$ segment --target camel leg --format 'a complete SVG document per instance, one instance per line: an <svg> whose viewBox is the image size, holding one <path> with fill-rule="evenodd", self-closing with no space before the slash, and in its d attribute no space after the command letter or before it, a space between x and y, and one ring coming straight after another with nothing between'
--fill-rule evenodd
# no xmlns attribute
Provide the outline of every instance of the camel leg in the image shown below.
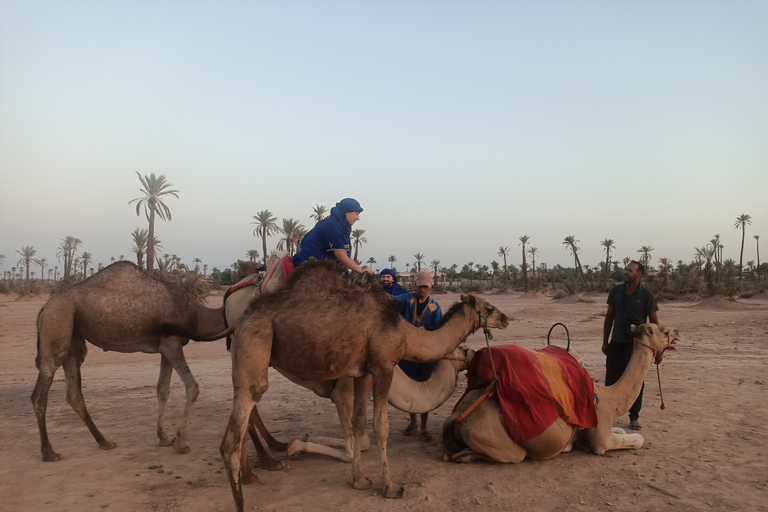
<svg viewBox="0 0 768 512"><path fill-rule="evenodd" d="M220 446L220 450L230 484L237 511L243 512L244 508L241 473L249 419L269 385L268 372L273 333L270 326L265 326L260 329L250 329L246 326L235 332L232 347L232 376L234 395L231 415Z"/></svg>
<svg viewBox="0 0 768 512"><path fill-rule="evenodd" d="M634 449L638 449L642 447L644 442L642 435L635 433L629 434L623 433L623 429L617 429L621 432L616 432L614 428L605 442L605 450Z"/></svg>
<svg viewBox="0 0 768 512"><path fill-rule="evenodd" d="M258 433L260 432L272 450L280 451L281 446L283 451L287 449L287 444L276 441L267 430L260 417L255 406L249 415L248 431L257 453L259 460L259 464L261 468L269 471L275 471L283 469L285 467L283 463L273 458L271 454L267 451L259 440ZM246 473L255 483L256 479L247 463L247 454L243 459L243 467L242 467L244 483L248 484L253 482L246 481ZM248 450L243 450L244 455ZM279 448L273 448L273 444Z"/></svg>
<svg viewBox="0 0 768 512"><path fill-rule="evenodd" d="M160 372L157 387L158 408L157 427L157 435L159 439L159 446L169 446L173 444L175 438L168 438L164 424L164 411L170 392L170 385L173 368L170 362L165 356L161 354L161 359Z"/></svg>
<svg viewBox="0 0 768 512"><path fill-rule="evenodd" d="M347 463L352 462L354 454L354 434L352 421L354 402L354 381L351 377L338 380L336 385L330 395L331 399L336 406L340 424L344 433L344 439L321 437L313 437L308 434L301 440L293 440L288 449L288 455L292 456L298 452L315 453L329 456ZM363 433L361 451L365 451L369 448L370 442L366 428Z"/></svg>
<svg viewBox="0 0 768 512"><path fill-rule="evenodd" d="M80 367L85 357L87 350L84 339L77 335L73 335L72 340L72 344L63 365L65 370L67 394L67 401L73 409L83 421L99 445L102 450L109 450L115 448L116 444L105 439L96 426L88 413L84 400L82 392Z"/></svg>
<svg viewBox="0 0 768 512"><path fill-rule="evenodd" d="M354 409L352 421L353 425L353 444L352 473L353 479L352 484L353 488L360 490L364 490L368 489L373 485L369 478L363 476L360 463L362 447L362 437L367 427L367 388L364 384L364 378L354 378Z"/></svg>
<svg viewBox="0 0 768 512"><path fill-rule="evenodd" d="M270 450L275 451L286 451L289 443L284 443L276 440L267 429L260 417L257 410L254 408L249 419L249 433L250 431L252 440L257 429L268 445Z"/></svg>
<svg viewBox="0 0 768 512"><path fill-rule="evenodd" d="M220 446L220 450L232 491L237 511L243 512L244 506L242 487L241 469L243 464L242 455L245 451L246 437L248 433L247 428L248 419L255 403L249 396L236 396L234 401L231 415ZM248 395L244 393L240 395Z"/></svg>
<svg viewBox="0 0 768 512"><path fill-rule="evenodd" d="M394 499L401 498L405 495L403 487L397 485L392 481L388 465L387 452L387 439L389 430L388 409L388 394L391 384L393 371L390 367L388 370L376 369L372 372L374 405L374 430L376 435L380 458L380 470L382 479L384 483L384 497ZM356 378L355 403L356 408L359 395ZM363 389L361 399L365 400L365 389Z"/></svg>
<svg viewBox="0 0 768 512"><path fill-rule="evenodd" d="M48 396L49 392L55 373L58 368L53 361L41 361L38 378L31 399L37 419L41 442L41 451L43 455L43 461L50 462L60 460L61 455L53 450L48 436L46 424L46 416Z"/></svg>
<svg viewBox="0 0 768 512"><path fill-rule="evenodd" d="M174 444L174 448L177 453L189 453L190 449L186 442L187 429L193 406L199 394L199 387L194 378L185 360L182 349L183 343L179 338L172 337L163 339L160 345L159 350L164 357L167 358L184 383L186 390L186 401L183 420L177 430L177 434Z"/></svg>

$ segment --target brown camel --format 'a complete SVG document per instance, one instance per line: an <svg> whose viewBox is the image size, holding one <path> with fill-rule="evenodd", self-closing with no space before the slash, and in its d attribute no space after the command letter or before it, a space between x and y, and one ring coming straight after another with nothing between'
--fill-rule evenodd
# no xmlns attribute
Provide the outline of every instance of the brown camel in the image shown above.
<svg viewBox="0 0 768 512"><path fill-rule="evenodd" d="M303 379L329 381L346 377L354 377L354 452L352 464L353 488L368 489L372 483L361 473L360 456L366 424L367 389L366 378L371 374L374 403L374 426L378 443L385 498L402 498L403 489L391 480L386 453L386 438L388 433L387 400L395 364L402 358L417 362L435 361L454 350L468 335L481 327L502 328L508 325L507 317L481 298L462 295L462 301L448 311L440 328L434 331L418 329L403 320L390 298L382 290L356 284L340 274L338 265L325 261L306 263L297 268L280 291L259 296L251 304L236 328L232 348L234 398L231 416L221 444L221 451L237 508L243 510L240 468L249 415L268 387L268 367L272 365Z"/></svg>
<svg viewBox="0 0 768 512"><path fill-rule="evenodd" d="M285 451L286 447L289 457L301 452L322 454L347 462L352 462L353 454L353 429L352 422L354 394L353 378L345 378L329 382L305 381L276 368L282 374L291 381L315 392L318 396L331 399L336 406L339 418L345 437L341 438L314 437L307 433L302 440L294 440L288 445L276 441L263 427L256 408L253 409L249 424L249 432L256 448L262 468L270 470L280 469L284 466L270 455L260 443L256 434L256 429L260 431L268 444L275 451ZM404 412L417 413L430 412L443 404L451 395L455 389L458 373L465 369L474 351L461 345L451 353L436 362L431 376L427 381L419 382L408 377L398 366L394 367L393 378L388 397L389 404ZM257 481L247 463L241 468L243 482L247 483ZM366 429L362 442L362 452L369 448L369 440ZM370 388L370 378L366 385Z"/></svg>
<svg viewBox="0 0 768 512"><path fill-rule="evenodd" d="M161 445L173 445L178 453L187 453L186 432L192 406L198 395L198 386L187 365L182 349L190 340L209 341L221 338L227 334L223 308L209 309L176 285L148 277L133 263L119 261L82 282L55 293L40 311L37 322L38 333L36 365L39 370L38 379L31 398L39 426L43 461L57 461L61 456L54 451L48 437L45 417L49 390L56 370L63 364L67 383L67 401L84 422L102 449L113 449L116 444L105 439L93 422L86 408L82 394L80 367L87 353L86 340L105 351L161 353L160 375L157 383L158 407L157 433ZM175 439L167 437L163 421L163 412L169 395L172 367L179 374L186 388L186 405L183 419Z"/></svg>
<svg viewBox="0 0 768 512"><path fill-rule="evenodd" d="M642 447L643 437L636 433L628 434L621 428L612 428L614 420L626 414L639 393L653 359L660 363L663 351L672 347L679 338L676 330L651 324L633 326L635 342L630 362L620 380L611 386L594 385L597 426L593 428L579 429L560 418L536 438L524 441L515 441L509 435L502 421L503 417L497 396L484 400L458 424L455 420L476 401L485 390L479 389L466 393L457 406L455 413L445 420L443 428L444 461L469 462L479 459L508 463L519 463L526 457L537 459L549 459L560 453L570 451L574 444L581 445L601 456L608 450L625 449L636 449Z"/></svg>

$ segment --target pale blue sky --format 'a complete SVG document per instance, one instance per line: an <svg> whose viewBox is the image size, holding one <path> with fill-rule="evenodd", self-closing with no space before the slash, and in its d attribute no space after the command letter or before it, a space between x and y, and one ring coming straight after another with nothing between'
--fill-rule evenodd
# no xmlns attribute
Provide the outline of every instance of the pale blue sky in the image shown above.
<svg viewBox="0 0 768 512"><path fill-rule="evenodd" d="M174 219L155 226L164 251L222 268L262 245L253 235L252 215L266 208L278 218L297 217L309 228L314 204L330 206L343 197L356 197L365 209L356 228L365 229L368 242L360 251L363 261L373 255L382 269L391 253L402 271L418 251L444 265L498 261L498 247L510 247L509 263L520 264L519 236L529 235L542 263L572 266L572 257L561 243L568 234L580 240L582 262L595 265L604 258L600 240L615 239L615 259L635 256L642 245L654 246L652 257L691 260L695 250L720 233L726 256L737 260L741 234L732 226L739 213L751 214L744 260L756 259L754 234L761 235L762 260L768 259L768 2L758 0L625 2L593 1L188 2L0 1L0 253L7 255L2 270L15 266L22 246L31 245L52 264L61 238L76 235L97 264L122 254L132 260L130 232L147 224L127 201L140 196L137 172L165 174L181 195L167 201Z"/></svg>

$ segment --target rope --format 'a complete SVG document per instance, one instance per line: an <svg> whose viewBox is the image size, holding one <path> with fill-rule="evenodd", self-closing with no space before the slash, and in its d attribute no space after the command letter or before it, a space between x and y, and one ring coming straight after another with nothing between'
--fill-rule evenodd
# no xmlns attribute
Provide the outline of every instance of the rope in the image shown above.
<svg viewBox="0 0 768 512"><path fill-rule="evenodd" d="M493 388L499 381L496 370L489 341L493 339L493 336L488 327L488 320L495 310L495 306L493 308L488 316L484 316L481 312L465 302L465 303L478 314L480 327L482 327L485 335L488 353L494 376L493 381L487 386L482 394L456 419L456 423L460 422L464 419L486 398L493 395Z"/></svg>

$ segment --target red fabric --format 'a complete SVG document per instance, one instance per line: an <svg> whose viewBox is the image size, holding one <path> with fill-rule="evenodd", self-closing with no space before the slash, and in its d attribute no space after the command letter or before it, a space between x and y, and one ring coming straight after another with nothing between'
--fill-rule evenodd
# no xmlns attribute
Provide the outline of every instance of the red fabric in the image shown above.
<svg viewBox="0 0 768 512"><path fill-rule="evenodd" d="M293 258L291 256L287 256L282 259L283 274L285 278L288 278L294 270Z"/></svg>
<svg viewBox="0 0 768 512"><path fill-rule="evenodd" d="M559 347L549 346L536 352L514 345L490 347L499 380L495 387L504 417L506 429L512 439L521 441L537 437L561 416L570 424L586 428L596 427L597 421L594 400L593 382L589 375L569 353ZM468 369L467 391L487 387L494 377L487 348L475 353Z"/></svg>

